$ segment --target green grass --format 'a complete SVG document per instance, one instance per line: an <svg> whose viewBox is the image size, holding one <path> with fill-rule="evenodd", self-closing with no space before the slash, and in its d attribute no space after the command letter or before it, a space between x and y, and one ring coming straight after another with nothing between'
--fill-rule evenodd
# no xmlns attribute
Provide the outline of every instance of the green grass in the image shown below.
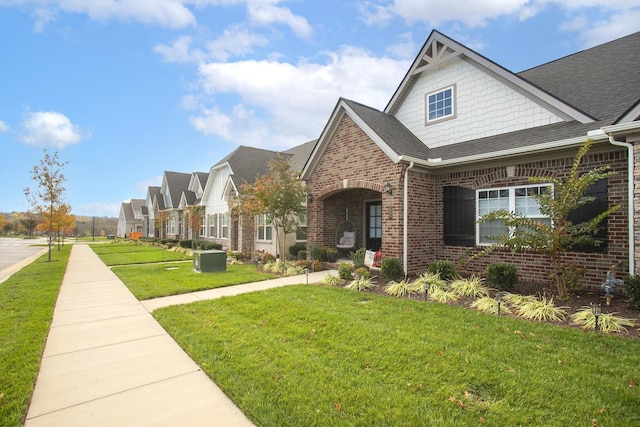
<svg viewBox="0 0 640 427"><path fill-rule="evenodd" d="M137 245L134 243L114 243L112 244L105 244L91 245L91 247L104 263L109 266L119 265L136 264L153 263L184 260L191 260L193 257L176 252L172 252L167 250L152 246Z"/></svg>
<svg viewBox="0 0 640 427"><path fill-rule="evenodd" d="M266 280L276 278L276 275L259 271L254 265L227 264L227 272L197 273L193 271L193 264L189 262L169 263L112 267L113 272L122 280L137 299L142 300L197 291Z"/></svg>
<svg viewBox="0 0 640 427"><path fill-rule="evenodd" d="M16 273L0 285L0 426L21 426L24 422L38 372L56 301L72 245L64 245L60 252L55 248L51 251L52 261L48 263L46 254Z"/></svg>
<svg viewBox="0 0 640 427"><path fill-rule="evenodd" d="M611 426L640 426L639 384L640 380L640 341L517 319L483 314L460 307L353 292L338 288L302 285L160 309L153 312L161 323L253 422L261 426L410 426L433 425L459 426L476 425L506 426L521 425L552 426L594 425Z"/></svg>

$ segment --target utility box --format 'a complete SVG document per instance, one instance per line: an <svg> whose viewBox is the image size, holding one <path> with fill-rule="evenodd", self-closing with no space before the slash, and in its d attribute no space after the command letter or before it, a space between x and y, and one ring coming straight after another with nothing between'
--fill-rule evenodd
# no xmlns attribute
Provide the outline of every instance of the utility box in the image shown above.
<svg viewBox="0 0 640 427"><path fill-rule="evenodd" d="M206 250L202 251L193 251L193 267L196 272L211 272L226 271L226 252L221 250Z"/></svg>

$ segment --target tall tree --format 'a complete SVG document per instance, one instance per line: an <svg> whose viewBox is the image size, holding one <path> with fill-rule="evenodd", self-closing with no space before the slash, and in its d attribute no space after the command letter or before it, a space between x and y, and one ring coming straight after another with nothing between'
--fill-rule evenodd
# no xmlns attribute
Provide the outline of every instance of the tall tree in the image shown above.
<svg viewBox="0 0 640 427"><path fill-rule="evenodd" d="M188 218L188 223L189 229L191 233L191 238L193 239L192 248L194 248L198 238L200 230L202 226L202 221L204 214L204 206L187 206Z"/></svg>
<svg viewBox="0 0 640 427"><path fill-rule="evenodd" d="M539 184L552 183L552 189L533 195L538 202L540 213L552 221L546 222L527 217L523 214L505 210L497 210L481 217L479 222L492 221L502 221L510 232L497 236L490 236L495 243L487 248L482 254L490 252L497 248L504 247L514 252L531 251L545 255L550 259L559 297L566 300L568 292L565 274L567 267L563 260L563 254L576 247L589 246L598 246L601 242L594 237L606 218L612 213L619 209L619 205L613 206L594 216L590 220L575 224L570 220L570 213L592 201L593 197L585 196L586 190L597 181L615 174L605 166L591 168L582 174L580 167L582 160L592 145L590 138L579 149L574 159L571 170L566 178L562 179L551 177L531 177L530 182Z"/></svg>
<svg viewBox="0 0 640 427"><path fill-rule="evenodd" d="M303 204L305 200L306 192L303 182L298 179L299 173L292 170L290 159L279 156L268 164L268 173L256 179L253 185L246 184L242 186L241 196L237 199L242 207L239 209L245 213L254 215L265 214L268 222L275 227L280 256L286 255L286 244L285 235L297 231L300 216L306 212L306 208Z"/></svg>
<svg viewBox="0 0 640 427"><path fill-rule="evenodd" d="M63 171L65 163L60 161L57 152L50 154L45 148L43 159L40 160L39 164L34 166L31 172L32 180L37 183L37 188L32 191L28 186L24 190L25 195L36 212L40 213L47 218L47 229L49 237L48 242L48 261L51 262L51 256L52 240L54 232L54 223L55 213L64 203L64 195L66 190L64 184L66 180Z"/></svg>
<svg viewBox="0 0 640 427"><path fill-rule="evenodd" d="M34 214L28 210L24 216L25 217L19 220L20 222L27 231L29 235L29 238L33 238L33 233L36 228L38 221Z"/></svg>

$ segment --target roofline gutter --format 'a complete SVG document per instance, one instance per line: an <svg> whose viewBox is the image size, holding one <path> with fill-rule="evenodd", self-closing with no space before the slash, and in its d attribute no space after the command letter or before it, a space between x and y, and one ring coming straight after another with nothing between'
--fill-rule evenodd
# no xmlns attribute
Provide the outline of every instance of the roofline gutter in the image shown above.
<svg viewBox="0 0 640 427"><path fill-rule="evenodd" d="M414 166L413 160L405 170L404 185L404 194L403 229L403 266L405 274L407 274L408 264L408 188L409 172Z"/></svg>
<svg viewBox="0 0 640 427"><path fill-rule="evenodd" d="M398 157L398 162L414 163L419 166L424 166L433 168L437 168L484 161L491 159L505 158L525 154L530 155L534 153L547 151L551 149L557 149L573 147L577 147L583 144L587 138L598 140L606 141L605 135L598 132L591 135L591 131L588 135L561 140L543 144L536 145L532 147L524 147L499 151L485 154L468 156L458 158L443 160L439 158L425 160L409 156L402 155ZM603 136L598 138L599 134Z"/></svg>

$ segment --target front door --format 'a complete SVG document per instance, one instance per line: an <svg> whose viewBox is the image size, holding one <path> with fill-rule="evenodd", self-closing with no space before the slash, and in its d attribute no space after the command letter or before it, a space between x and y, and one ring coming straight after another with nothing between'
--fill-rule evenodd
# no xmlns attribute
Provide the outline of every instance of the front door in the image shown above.
<svg viewBox="0 0 640 427"><path fill-rule="evenodd" d="M377 201L373 202L366 202L366 249L374 251L378 251L381 247L382 237L382 205L381 201Z"/></svg>

